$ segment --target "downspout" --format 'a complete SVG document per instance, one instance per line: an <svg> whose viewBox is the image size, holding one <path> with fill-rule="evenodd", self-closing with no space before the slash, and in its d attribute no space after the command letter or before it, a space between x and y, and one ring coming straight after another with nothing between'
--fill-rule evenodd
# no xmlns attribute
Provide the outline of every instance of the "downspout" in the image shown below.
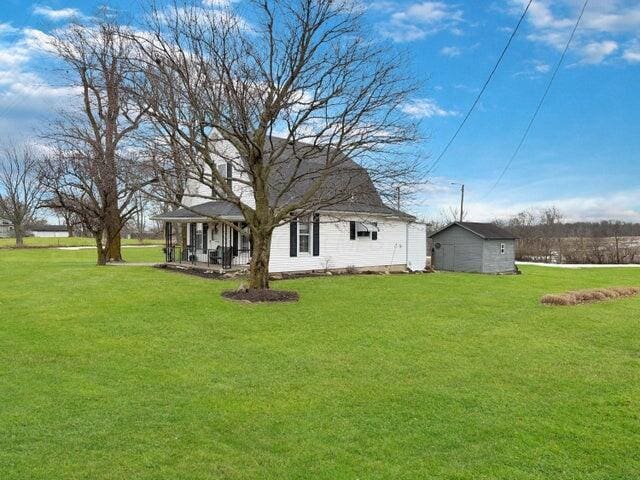
<svg viewBox="0 0 640 480"><path fill-rule="evenodd" d="M405 253L405 264L407 269L410 269L409 264L409 224L408 220L405 224L406 226L406 232Z"/></svg>

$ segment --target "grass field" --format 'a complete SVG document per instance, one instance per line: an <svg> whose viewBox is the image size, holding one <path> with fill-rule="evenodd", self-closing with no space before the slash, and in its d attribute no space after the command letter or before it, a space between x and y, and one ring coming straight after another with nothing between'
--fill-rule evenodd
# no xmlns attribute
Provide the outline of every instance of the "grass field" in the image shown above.
<svg viewBox="0 0 640 480"><path fill-rule="evenodd" d="M640 270L567 270L526 267L522 276L488 276L455 274L331 277L275 282L275 288L296 289L302 297L298 304L246 306L223 301L218 294L235 283L208 280L144 267L95 267L93 251L1 250L0 255L0 479L488 479L635 479L640 469L640 298L563 308L544 307L537 300L545 293L613 285L640 285ZM148 260L155 250L140 248L127 251L129 261Z"/></svg>
<svg viewBox="0 0 640 480"><path fill-rule="evenodd" d="M72 246L95 246L95 242L94 238L84 237L56 238L42 237L26 237L23 244L27 247L49 247ZM10 248L15 247L15 238L0 238L0 248ZM162 245L165 241L161 239L145 239L142 244L153 244ZM122 239L122 245L138 245L141 243L136 239Z"/></svg>

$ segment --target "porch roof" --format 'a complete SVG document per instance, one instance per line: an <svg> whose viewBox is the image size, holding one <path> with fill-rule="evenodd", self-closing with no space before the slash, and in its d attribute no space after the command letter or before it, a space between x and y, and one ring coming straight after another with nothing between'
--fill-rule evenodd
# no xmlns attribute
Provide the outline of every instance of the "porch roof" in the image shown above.
<svg viewBox="0 0 640 480"><path fill-rule="evenodd" d="M243 219L242 213L238 207L227 202L218 200L219 201L211 201L207 202L187 208L182 208L160 215L154 216L152 220L178 222L188 222L201 221L205 222L214 218L219 218L225 220L230 220L234 221Z"/></svg>

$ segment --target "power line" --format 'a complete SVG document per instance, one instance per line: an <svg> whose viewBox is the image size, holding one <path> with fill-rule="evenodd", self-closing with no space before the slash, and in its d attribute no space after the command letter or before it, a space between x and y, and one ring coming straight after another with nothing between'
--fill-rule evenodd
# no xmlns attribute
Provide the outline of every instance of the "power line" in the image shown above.
<svg viewBox="0 0 640 480"><path fill-rule="evenodd" d="M448 142L443 150L431 166L427 172L427 174L432 172L437 166L461 131L472 113L478 104L481 98L488 86L497 70L508 50L527 14L534 0L529 0L529 1L510 37L488 77L476 98L452 137Z"/></svg>
<svg viewBox="0 0 640 480"><path fill-rule="evenodd" d="M517 147L507 163L496 181L490 189L482 198L485 198L493 192L502 179L519 153L526 140L531 129L539 113L563 62L584 14L589 1L590 0L585 0L584 4L560 58L556 65L545 90L539 102Z"/></svg>

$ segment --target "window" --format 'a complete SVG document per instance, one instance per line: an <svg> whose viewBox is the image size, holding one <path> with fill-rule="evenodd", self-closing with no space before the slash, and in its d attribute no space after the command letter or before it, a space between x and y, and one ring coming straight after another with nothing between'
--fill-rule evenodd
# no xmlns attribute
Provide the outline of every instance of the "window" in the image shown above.
<svg viewBox="0 0 640 480"><path fill-rule="evenodd" d="M377 222L368 223L360 222L352 222L351 233L351 239L355 239L356 237L363 238L369 238L372 240L377 240L378 236L378 226Z"/></svg>
<svg viewBox="0 0 640 480"><path fill-rule="evenodd" d="M250 230L245 222L241 225L240 238L240 250L244 252L249 252L251 247L250 246Z"/></svg>
<svg viewBox="0 0 640 480"><path fill-rule="evenodd" d="M196 249L197 249L201 250L203 247L203 231L201 230L197 230L196 233L196 239L195 237L196 243Z"/></svg>
<svg viewBox="0 0 640 480"><path fill-rule="evenodd" d="M301 253L310 253L310 238L311 228L308 216L299 219L298 224L298 240L299 238L298 247L298 251Z"/></svg>
<svg viewBox="0 0 640 480"><path fill-rule="evenodd" d="M241 251L250 251L250 239L248 234L242 233L240 239L240 247Z"/></svg>
<svg viewBox="0 0 640 480"><path fill-rule="evenodd" d="M226 165L226 172L227 184L229 188L233 188L232 187L233 167L231 162L227 162Z"/></svg>
<svg viewBox="0 0 640 480"><path fill-rule="evenodd" d="M506 248L505 243L501 243L500 246L500 252L501 254L505 254Z"/></svg>

